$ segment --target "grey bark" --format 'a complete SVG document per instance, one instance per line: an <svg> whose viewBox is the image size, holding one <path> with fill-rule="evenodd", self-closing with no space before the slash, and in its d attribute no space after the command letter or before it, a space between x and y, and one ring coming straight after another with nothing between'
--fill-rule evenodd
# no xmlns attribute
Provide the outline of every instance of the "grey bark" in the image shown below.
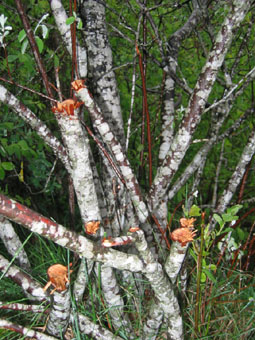
<svg viewBox="0 0 255 340"><path fill-rule="evenodd" d="M9 220L6 219L1 216L0 217L0 237L2 240L9 254L13 256L16 260L17 259L22 269L30 273L31 267L29 260L21 242L12 225Z"/></svg>

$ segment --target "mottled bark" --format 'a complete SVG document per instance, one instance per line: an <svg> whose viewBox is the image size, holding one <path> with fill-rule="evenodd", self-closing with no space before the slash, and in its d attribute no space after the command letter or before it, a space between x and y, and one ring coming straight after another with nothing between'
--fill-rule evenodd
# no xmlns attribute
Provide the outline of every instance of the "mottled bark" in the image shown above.
<svg viewBox="0 0 255 340"><path fill-rule="evenodd" d="M45 310L45 307L39 305L35 305L29 304L30 305L18 303L7 303L0 301L0 309L7 309L21 311L27 311L35 313L47 313L47 310Z"/></svg>
<svg viewBox="0 0 255 340"><path fill-rule="evenodd" d="M86 288L88 282L89 276L94 265L94 261L88 260L85 259L85 258L81 258L81 263L79 267L79 272L78 270L77 276L75 280L73 291L75 300L78 302L82 301L83 295Z"/></svg>
<svg viewBox="0 0 255 340"><path fill-rule="evenodd" d="M135 338L131 325L130 321L127 316L124 312L124 302L122 297L120 293L120 289L115 276L113 269L105 265L101 266L101 279L102 289L104 296L105 302L106 302L114 329L118 332L124 333L130 340Z"/></svg>
<svg viewBox="0 0 255 340"><path fill-rule="evenodd" d="M170 279L173 284L176 282L177 276L178 275L180 271L187 252L188 245L183 246L178 242L173 242L171 245L170 252L166 260L164 267L166 272Z"/></svg>
<svg viewBox="0 0 255 340"><path fill-rule="evenodd" d="M103 248L99 245L72 231L68 230L62 226L18 203L10 199L3 195L0 195L0 214L26 227L33 232L37 233L42 236L78 254L82 257L86 257L88 259L105 263L109 266L122 270L128 270L136 272L143 271L144 267L143 262L135 255L127 254L111 249Z"/></svg>
<svg viewBox="0 0 255 340"><path fill-rule="evenodd" d="M0 217L0 237L2 240L9 254L16 258L17 259L19 263L21 268L26 271L29 272L31 269L30 263L26 253L21 242L12 225L9 220L6 219L1 216Z"/></svg>
<svg viewBox="0 0 255 340"><path fill-rule="evenodd" d="M144 323L143 330L142 340L146 340L150 339L151 340L155 340L157 336L160 327L163 321L163 317L164 315L159 303L155 302L153 302L150 308L149 314L146 319Z"/></svg>
<svg viewBox="0 0 255 340"><path fill-rule="evenodd" d="M175 107L175 89L176 69L179 49L181 44L183 40L187 38L197 26L200 21L204 18L204 13L205 9L201 8L195 7L193 11L185 24L178 30L168 39L167 48L167 55L166 62L167 64L164 69L166 73L166 77L164 87L164 111L162 117L162 133L161 131L162 141L160 147L159 154L159 158L160 162L163 162L170 147L174 136Z"/></svg>
<svg viewBox="0 0 255 340"><path fill-rule="evenodd" d="M87 335L99 340L121 340L124 339L114 334L108 330L98 325L93 322L87 317L83 315L79 314L77 315L71 314L71 318L70 319L73 324L75 324L77 319L77 321L79 326L80 332Z"/></svg>
<svg viewBox="0 0 255 340"><path fill-rule="evenodd" d="M153 290L158 301L160 307L164 313L164 317L167 323L168 330L168 334L171 340L179 340L183 339L183 329L182 318L180 312L180 308L176 297L172 285L165 275L165 274L160 263L156 262L151 252L145 239L144 234L141 229L132 234L135 239L135 244L137 249L145 264L145 270L144 274L150 283Z"/></svg>
<svg viewBox="0 0 255 340"><path fill-rule="evenodd" d="M7 277L11 279L21 287L25 294L29 299L34 300L40 302L46 301L47 297L42 288L40 284L37 282L30 276L22 271L15 265L11 263L1 255L0 256L0 271L2 271L2 273L1 277Z"/></svg>
<svg viewBox="0 0 255 340"><path fill-rule="evenodd" d="M90 149L88 140L83 131L78 115L78 110L74 110L74 116L70 116L64 113L57 113L56 117L60 128L63 140L66 146L72 169L72 178L83 223L86 223L90 221L100 221L101 219L95 185L89 157L90 153Z"/></svg>
<svg viewBox="0 0 255 340"><path fill-rule="evenodd" d="M67 287L67 289L61 292L55 291L51 296L51 308L48 321L47 320L46 331L47 333L56 337L59 338L63 337L65 333L68 326L69 322L71 307L70 295L70 291Z"/></svg>
<svg viewBox="0 0 255 340"><path fill-rule="evenodd" d="M158 168L157 174L150 192L151 204L153 209L157 208L157 203L165 194L172 178L176 172L191 142L195 130L201 119L202 114L216 78L218 71L221 67L228 49L232 41L233 35L233 31L243 20L250 6L250 1L235 1L224 21L218 33L213 47L202 70L188 104L185 116L174 139L170 149L166 156L162 166Z"/></svg>
<svg viewBox="0 0 255 340"><path fill-rule="evenodd" d="M105 5L95 0L88 0L83 2L81 12L81 14L85 23L86 36L85 43L87 48L89 69L88 70L88 77L91 78L91 89L105 119L124 149L125 146L125 137L123 133L123 124L120 104L116 81L114 72L112 70L112 52L108 41L105 17Z"/></svg>
<svg viewBox="0 0 255 340"><path fill-rule="evenodd" d="M110 330L103 328L94 297L84 303L85 315L93 304L98 323L70 309L70 287L62 293L56 292L52 295L53 303L47 328L48 332L58 337L62 336L69 323L82 336L105 340L131 338L156 339L162 326L167 338L173 340L182 340L184 336L180 308L174 291L177 274L185 291L188 277L180 273L188 247L173 241L169 252L160 242L157 229L165 229L169 211L177 201L171 199L195 173L191 192L197 188L204 165L212 148L230 134L245 117L239 118L247 104L241 105L235 101L255 76L249 49L244 37L252 33L251 19L241 24L252 1L238 0L224 3L224 9L220 10L220 28L216 36L205 18L217 19L212 12L220 6L208 1L185 1L181 4L167 4L168 9L164 8L164 1L154 4L144 1L127 2L129 7L120 12L121 4L110 4L103 0L82 0L77 3L77 16L82 15L83 29L77 32L76 43L77 61L74 57L74 42L71 38L71 26L66 24L67 15L61 0L50 0L51 9L61 38L69 54L67 61L72 57L73 66L79 65L76 77L87 78L86 83L92 94L84 87L75 92L84 102L90 117L80 114L75 109L74 115L56 111L56 118L62 134L63 146L38 118L4 87L0 85L0 101L6 104L37 132L40 137L51 147L56 157L62 161L73 181L82 222L101 221L100 231L94 236L84 237L0 194L0 212L3 216L19 224L81 257L80 267L71 285L76 303L83 303L87 296L85 290L95 276L88 277L94 265L99 268L102 262L101 275L98 280ZM135 61L131 52L116 56L117 63L125 62L127 69L118 79L127 83L123 95L123 118L129 110L134 115L135 121L128 123L128 139L126 143L119 96L114 71L112 52L108 39L107 24L122 40L114 37L113 44L121 42L114 50L122 54L122 47L134 50L136 43L144 54L145 69L164 71L164 94L162 103L161 73L148 79L147 96L154 101L160 97L158 106L164 105L163 112L152 113L156 121L153 145L159 153L153 153L155 171L158 156L159 164L153 185L150 189L145 185L147 179L142 178L140 187L135 175L137 165L132 158L128 159L125 147L137 146L135 134L140 127L140 85L136 75ZM236 168L217 205L218 212L222 213L230 203L242 179L245 169L255 152L255 132L253 131L244 149ZM39 284L1 256L0 268L3 273L21 286L26 296L40 302L49 299ZM144 308L147 317L139 317L141 335L135 322L134 330L127 316L129 307L133 301L137 309L132 316L140 312L135 296L144 294L144 277L153 292L148 308ZM22 245L10 241L14 234L8 221L4 220L7 226L0 235L14 260ZM94 130L90 136L96 136L106 152L99 148L100 160L95 166L89 139L85 128L91 125ZM46 335L37 332L25 334L26 328L0 320L0 328L7 328L38 339L51 339ZM34 305L8 304L3 303L0 308L36 312L43 312L42 308ZM190 56L186 59L178 53L190 50L191 41L197 49L196 65L189 69ZM207 136L193 136L205 112L209 120ZM167 20L174 18L179 9L178 30L169 36ZM140 26L142 18L147 22L148 36L141 44ZM177 95L186 106L184 117L177 117ZM230 60L224 60L237 29L242 24L239 34L234 42ZM190 76L189 72L198 69L203 57L207 59L200 74ZM119 269L124 275L121 279L123 291L118 285L114 269ZM248 51L250 64L245 68L242 61L243 51ZM195 156L192 142L204 143ZM130 11L135 15L130 23L125 18L125 10ZM19 254L21 266L25 268L26 257ZM127 229L138 226L142 229L125 234ZM131 92L131 109L127 108L128 92ZM193 90L187 83L193 83L195 76L199 77ZM109 22L113 12L119 22ZM192 32L199 39L186 40ZM191 162L183 171L182 160ZM193 8L190 17L184 20L189 8ZM178 170L179 177L175 183L171 183ZM132 85L129 66L133 64ZM219 85L214 93L213 85L217 81ZM231 127L225 131L223 123ZM31 26L29 31L30 39L33 34ZM100 241L105 230L108 234ZM37 60L40 71L42 62ZM41 74L45 77L46 71L42 69ZM212 44L209 54L206 48ZM114 245L123 251L114 250ZM187 202L191 205L193 196ZM46 38L43 44L48 47ZM59 55L59 49L53 52ZM49 67L53 67L49 58ZM167 251L167 260L163 263ZM231 117L233 106L235 111ZM161 246L159 251L155 245ZM142 303L147 299L141 298Z"/></svg>
<svg viewBox="0 0 255 340"><path fill-rule="evenodd" d="M237 188L240 183L245 172L246 168L248 164L251 160L255 152L255 130L253 130L245 147L238 163L228 183L227 187L224 191L219 199L217 206L216 211L220 213L224 212L224 211L229 204Z"/></svg>
<svg viewBox="0 0 255 340"><path fill-rule="evenodd" d="M148 212L145 204L142 199L142 197L138 183L132 171L128 160L120 144L112 132L108 124L104 119L99 109L89 93L86 87L81 89L77 92L77 96L86 104L84 104L89 112L92 120L95 127L99 132L103 140L109 148L113 154L115 158L116 164L118 165L124 179L126 187L129 191L132 202L135 208L141 222L145 222L148 215Z"/></svg>
<svg viewBox="0 0 255 340"><path fill-rule="evenodd" d="M0 328L2 328L10 330L20 334L29 338L31 338L39 340L56 340L56 338L52 336L47 335L41 332L37 331L31 329L12 322L8 321L4 319L0 319Z"/></svg>

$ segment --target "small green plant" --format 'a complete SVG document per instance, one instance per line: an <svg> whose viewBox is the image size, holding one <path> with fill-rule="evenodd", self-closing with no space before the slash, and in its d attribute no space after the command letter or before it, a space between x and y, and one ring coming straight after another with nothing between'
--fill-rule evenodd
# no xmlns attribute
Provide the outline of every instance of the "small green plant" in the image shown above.
<svg viewBox="0 0 255 340"><path fill-rule="evenodd" d="M216 285L217 281L214 275L216 271L217 267L215 263L212 263L212 258L210 255L212 246L215 244L216 239L222 235L234 231L231 227L227 226L228 223L232 223L238 219L237 213L242 207L242 205L236 205L227 209L227 212L221 215L217 214L213 214L213 217L216 222L215 227L212 222L205 225L205 214L197 205L193 205L189 211L184 211L186 217L189 218L197 217L201 217L200 236L198 240L193 242L190 249L190 253L194 259L197 264L196 304L195 307L195 330L196 334L200 333L199 318L201 314L201 310L202 292L205 288L205 283L208 279Z"/></svg>

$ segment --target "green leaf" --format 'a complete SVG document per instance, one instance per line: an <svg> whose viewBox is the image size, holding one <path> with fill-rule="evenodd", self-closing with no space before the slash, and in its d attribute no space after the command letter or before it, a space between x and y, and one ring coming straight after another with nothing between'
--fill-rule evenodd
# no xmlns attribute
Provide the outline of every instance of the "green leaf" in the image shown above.
<svg viewBox="0 0 255 340"><path fill-rule="evenodd" d="M203 271L208 278L214 283L218 283L217 282L214 276L211 271L205 268L203 268Z"/></svg>
<svg viewBox="0 0 255 340"><path fill-rule="evenodd" d="M221 217L217 214L213 214L213 218L218 222L220 226L223 224L223 221Z"/></svg>
<svg viewBox="0 0 255 340"><path fill-rule="evenodd" d="M73 16L70 17L66 19L66 24L69 25L73 24L75 21L75 17Z"/></svg>
<svg viewBox="0 0 255 340"><path fill-rule="evenodd" d="M139 144L137 148L137 152L141 152L144 148L144 145L143 144Z"/></svg>
<svg viewBox="0 0 255 340"><path fill-rule="evenodd" d="M1 166L4 170L9 171L13 170L15 167L13 163L11 162L1 162Z"/></svg>
<svg viewBox="0 0 255 340"><path fill-rule="evenodd" d="M4 169L0 166L0 180L3 180L5 177L5 173Z"/></svg>
<svg viewBox="0 0 255 340"><path fill-rule="evenodd" d="M77 29L82 29L83 26L82 21L83 20L79 19L77 27Z"/></svg>
<svg viewBox="0 0 255 340"><path fill-rule="evenodd" d="M23 41L26 36L26 33L24 29L23 29L19 32L18 37L18 41L21 42Z"/></svg>
<svg viewBox="0 0 255 340"><path fill-rule="evenodd" d="M233 232L233 228L229 227L230 228L227 228L221 231L223 232L220 233L226 233Z"/></svg>
<svg viewBox="0 0 255 340"><path fill-rule="evenodd" d="M37 36L36 35L35 39L40 53L42 53L44 45L43 41Z"/></svg>
<svg viewBox="0 0 255 340"><path fill-rule="evenodd" d="M201 210L197 205L193 205L190 209L189 214L189 216L200 216L201 214L200 210L201 212Z"/></svg>
<svg viewBox="0 0 255 340"><path fill-rule="evenodd" d="M22 44L21 49L21 53L24 54L28 45L28 39L25 39Z"/></svg>
<svg viewBox="0 0 255 340"><path fill-rule="evenodd" d="M208 267L210 268L210 270L214 271L218 268L217 267L215 264L210 264Z"/></svg>
<svg viewBox="0 0 255 340"><path fill-rule="evenodd" d="M201 277L200 282L203 283L206 281L206 273L205 275L204 270L201 274Z"/></svg>
<svg viewBox="0 0 255 340"><path fill-rule="evenodd" d="M7 145L7 141L8 143L7 138L1 138L1 143L5 148Z"/></svg>
<svg viewBox="0 0 255 340"><path fill-rule="evenodd" d="M18 55L8 55L8 62L11 63L17 59L18 57Z"/></svg>
<svg viewBox="0 0 255 340"><path fill-rule="evenodd" d="M224 222L230 222L238 219L238 216L234 216L229 214L222 214L222 219L223 217Z"/></svg>
<svg viewBox="0 0 255 340"><path fill-rule="evenodd" d="M24 140L22 140L18 142L18 144L21 148L23 150L29 150L30 149L26 141Z"/></svg>
<svg viewBox="0 0 255 340"><path fill-rule="evenodd" d="M197 256L193 249L191 248L189 248L190 255L192 256L195 261L197 261Z"/></svg>
<svg viewBox="0 0 255 340"><path fill-rule="evenodd" d="M235 230L237 231L237 236L238 234L239 239L243 241L245 237L245 235L244 231L240 228L239 227Z"/></svg>
<svg viewBox="0 0 255 340"><path fill-rule="evenodd" d="M9 129L7 130L13 129L14 125L14 123L10 122L5 122L0 124L0 129Z"/></svg>
<svg viewBox="0 0 255 340"><path fill-rule="evenodd" d="M236 215L239 210L244 206L241 205L236 205L227 209L227 214Z"/></svg>
<svg viewBox="0 0 255 340"><path fill-rule="evenodd" d="M8 153L10 156L14 154L15 154L18 159L20 159L21 155L21 150L19 145L15 143L10 145L6 148L6 149Z"/></svg>

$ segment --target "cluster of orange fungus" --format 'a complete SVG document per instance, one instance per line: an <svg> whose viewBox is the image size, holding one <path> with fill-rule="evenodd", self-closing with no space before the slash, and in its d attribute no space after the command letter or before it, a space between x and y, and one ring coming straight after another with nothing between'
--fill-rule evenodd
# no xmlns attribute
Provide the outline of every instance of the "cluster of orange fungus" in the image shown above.
<svg viewBox="0 0 255 340"><path fill-rule="evenodd" d="M195 218L191 218L189 219L185 218L181 218L180 221L181 227L184 228L189 228L193 229L194 227L194 223L196 220Z"/></svg>
<svg viewBox="0 0 255 340"><path fill-rule="evenodd" d="M86 80L78 79L80 80L76 80L71 83L72 87L76 92L83 88L87 87L84 85L85 81Z"/></svg>
<svg viewBox="0 0 255 340"><path fill-rule="evenodd" d="M194 229L194 222L197 220L194 218L188 218L190 219L185 218L181 218L180 221L181 228L179 228L175 230L171 233L171 239L180 243L182 247L188 245L186 244L193 241L197 231L195 230Z"/></svg>
<svg viewBox="0 0 255 340"><path fill-rule="evenodd" d="M86 223L85 222L84 228L85 226L85 232L90 235L95 235L97 231L98 230L100 225L100 221L91 221Z"/></svg>
<svg viewBox="0 0 255 340"><path fill-rule="evenodd" d="M62 113L66 114L70 116L73 116L74 114L74 110L78 108L82 105L83 105L83 102L78 102L72 99L68 99L64 101L60 103L61 102L57 102L57 105L52 108L52 112L55 113Z"/></svg>
<svg viewBox="0 0 255 340"><path fill-rule="evenodd" d="M180 243L182 247L188 245L186 244L193 241L197 231L193 231L189 228L179 228L175 230L171 233L171 239Z"/></svg>
<svg viewBox="0 0 255 340"><path fill-rule="evenodd" d="M44 289L45 292L51 285L55 288L49 293L52 294L57 290L58 291L62 291L66 290L66 283L69 283L68 275L68 266L65 266L60 264L56 264L51 266L50 266L47 271L48 276L49 280L43 289ZM69 266L73 266L71 262ZM72 270L69 271L70 275L72 271Z"/></svg>

